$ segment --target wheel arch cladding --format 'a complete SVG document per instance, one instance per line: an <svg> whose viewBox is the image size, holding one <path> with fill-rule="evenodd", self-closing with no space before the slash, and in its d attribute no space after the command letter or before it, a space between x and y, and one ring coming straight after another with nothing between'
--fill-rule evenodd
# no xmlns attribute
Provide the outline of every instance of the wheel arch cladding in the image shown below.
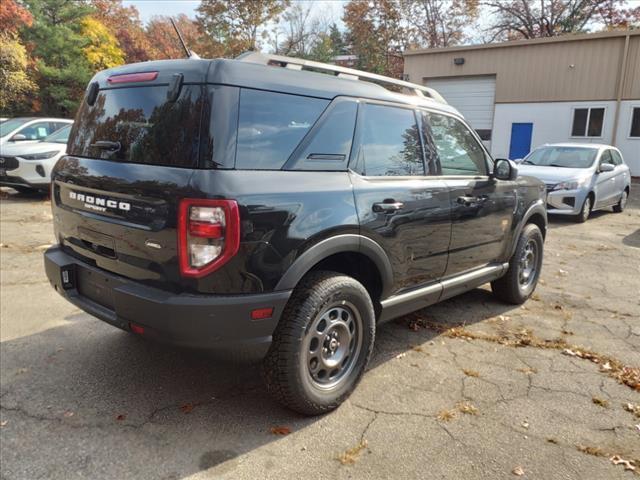
<svg viewBox="0 0 640 480"><path fill-rule="evenodd" d="M391 264L381 246L374 241L364 236L353 234L345 234L328 238L317 243L302 253L287 270L276 286L275 290L292 290L307 273L320 269L336 271L354 277L367 288L375 303L389 295L393 282L393 274Z"/></svg>

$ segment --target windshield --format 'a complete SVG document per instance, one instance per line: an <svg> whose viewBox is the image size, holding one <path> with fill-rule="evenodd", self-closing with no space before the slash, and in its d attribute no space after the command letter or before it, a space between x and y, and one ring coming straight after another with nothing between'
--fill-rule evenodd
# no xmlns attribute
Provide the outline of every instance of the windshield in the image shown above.
<svg viewBox="0 0 640 480"><path fill-rule="evenodd" d="M72 125L68 125L60 129L46 137L41 141L46 142L67 144Z"/></svg>
<svg viewBox="0 0 640 480"><path fill-rule="evenodd" d="M586 147L573 147L567 146L565 147L545 147L537 149L532 152L523 160L522 164L529 165L557 167L570 168L589 168L593 163L597 153L597 149Z"/></svg>
<svg viewBox="0 0 640 480"><path fill-rule="evenodd" d="M13 131L29 121L31 119L23 118L13 118L15 119L10 119L0 123L0 137L4 137Z"/></svg>

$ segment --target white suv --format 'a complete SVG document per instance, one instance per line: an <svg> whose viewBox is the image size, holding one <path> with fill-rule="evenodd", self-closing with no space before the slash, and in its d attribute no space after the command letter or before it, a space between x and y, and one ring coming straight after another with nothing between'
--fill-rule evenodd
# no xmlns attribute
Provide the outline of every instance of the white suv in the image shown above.
<svg viewBox="0 0 640 480"><path fill-rule="evenodd" d="M28 141L37 141L43 139L66 125L72 124L73 120L57 118L18 117L9 119L0 123L0 146Z"/></svg>

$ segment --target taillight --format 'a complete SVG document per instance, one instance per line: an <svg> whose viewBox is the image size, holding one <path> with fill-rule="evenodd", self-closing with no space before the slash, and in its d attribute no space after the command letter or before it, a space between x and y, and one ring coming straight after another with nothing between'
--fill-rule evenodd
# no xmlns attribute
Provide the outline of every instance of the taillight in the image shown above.
<svg viewBox="0 0 640 480"><path fill-rule="evenodd" d="M178 227L178 251L181 274L188 277L201 277L214 271L224 264L238 252L240 240L240 224L238 204L232 200L215 200L183 199L179 204Z"/></svg>

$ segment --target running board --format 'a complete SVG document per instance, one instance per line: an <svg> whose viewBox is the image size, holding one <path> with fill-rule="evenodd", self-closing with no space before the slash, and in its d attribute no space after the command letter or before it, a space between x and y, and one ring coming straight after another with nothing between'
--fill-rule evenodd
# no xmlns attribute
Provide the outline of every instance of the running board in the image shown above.
<svg viewBox="0 0 640 480"><path fill-rule="evenodd" d="M465 292L501 277L508 268L508 263L493 264L443 280L421 288L387 298L381 302L382 309L380 314L379 323L385 322L406 314L413 312Z"/></svg>

